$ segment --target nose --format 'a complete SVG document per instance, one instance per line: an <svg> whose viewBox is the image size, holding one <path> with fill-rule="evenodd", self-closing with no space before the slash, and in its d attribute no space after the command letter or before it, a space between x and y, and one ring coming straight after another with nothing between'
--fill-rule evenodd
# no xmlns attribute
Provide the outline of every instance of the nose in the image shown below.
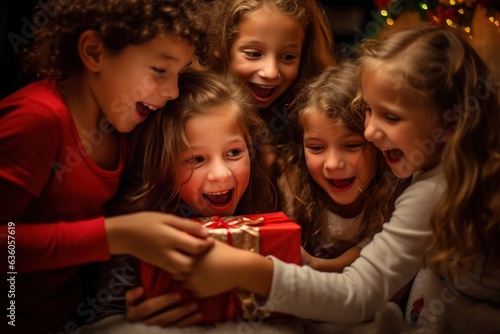
<svg viewBox="0 0 500 334"><path fill-rule="evenodd" d="M331 170L342 169L346 167L346 163L342 154L338 152L331 150L333 151L328 152L328 156L327 154L324 164L324 168L327 170Z"/></svg>
<svg viewBox="0 0 500 334"><path fill-rule="evenodd" d="M178 81L178 77L173 75L171 79L166 81L161 84L159 92L160 96L168 101L168 100L172 100L176 99L179 95Z"/></svg>
<svg viewBox="0 0 500 334"><path fill-rule="evenodd" d="M279 65L276 59L270 57L268 58L263 60L261 68L258 73L259 76L266 79L271 80L275 79L280 77L280 72Z"/></svg>
<svg viewBox="0 0 500 334"><path fill-rule="evenodd" d="M207 175L207 179L210 181L214 181L222 183L226 182L232 175L231 171L224 162L213 162L211 167Z"/></svg>
<svg viewBox="0 0 500 334"><path fill-rule="evenodd" d="M365 121L365 125L364 136L367 140L372 142L375 141L383 139L384 134L377 124L373 117L367 113L366 116Z"/></svg>

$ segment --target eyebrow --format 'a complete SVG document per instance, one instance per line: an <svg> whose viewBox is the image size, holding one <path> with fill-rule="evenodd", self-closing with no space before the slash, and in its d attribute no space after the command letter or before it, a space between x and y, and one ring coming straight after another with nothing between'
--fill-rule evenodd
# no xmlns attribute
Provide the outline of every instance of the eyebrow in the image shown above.
<svg viewBox="0 0 500 334"><path fill-rule="evenodd" d="M179 62L180 61L179 58L177 58L168 54L164 53L160 53L159 56L161 58L167 60ZM184 67L187 67L191 65L192 64L192 60L188 62Z"/></svg>

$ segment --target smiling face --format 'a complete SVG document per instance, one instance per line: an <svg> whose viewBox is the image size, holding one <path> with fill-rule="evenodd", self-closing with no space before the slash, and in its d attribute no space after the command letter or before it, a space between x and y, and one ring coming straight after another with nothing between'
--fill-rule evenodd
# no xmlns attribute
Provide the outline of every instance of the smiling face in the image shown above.
<svg viewBox="0 0 500 334"><path fill-rule="evenodd" d="M163 107L170 100L177 98L178 94L178 76L191 62L194 53L195 47L186 40L170 35L164 35L139 45L130 45L118 53L103 51L101 70L95 80L92 89L99 108L119 132L125 133L130 131L147 117L150 112Z"/></svg>
<svg viewBox="0 0 500 334"><path fill-rule="evenodd" d="M333 202L338 205L338 214L360 214L365 198L363 194L374 177L375 168L374 163L375 151L372 145L368 144L362 135L356 134L350 131L341 123L331 120L314 108L310 108L304 121L304 148L307 167L313 179L329 196Z"/></svg>
<svg viewBox="0 0 500 334"><path fill-rule="evenodd" d="M250 158L248 148L243 134L227 104L213 106L207 109L205 114L192 117L185 123L185 133L191 150L185 149L180 157L181 163L178 175L180 184L179 194L182 200L202 216L226 216L234 214L236 208L249 183L250 177Z"/></svg>
<svg viewBox="0 0 500 334"><path fill-rule="evenodd" d="M304 29L299 21L283 15L276 10L265 7L247 15L242 21L239 28L239 33L231 47L230 54L230 69L244 80L247 84L253 97L263 109L267 107L290 88L298 74L304 35Z"/></svg>
<svg viewBox="0 0 500 334"><path fill-rule="evenodd" d="M437 112L426 104L420 99L402 90L396 91L394 81L389 74L382 74L380 70L366 70L362 77L363 98L367 105L365 128L365 137L384 153L386 160L394 174L400 178L408 178L415 172L419 170L428 170L438 164L446 133L443 122L438 121Z"/></svg>

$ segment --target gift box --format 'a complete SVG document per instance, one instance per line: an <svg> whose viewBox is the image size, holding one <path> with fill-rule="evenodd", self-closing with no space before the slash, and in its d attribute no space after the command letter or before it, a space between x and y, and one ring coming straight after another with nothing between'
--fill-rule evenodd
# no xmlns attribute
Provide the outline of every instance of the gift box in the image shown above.
<svg viewBox="0 0 500 334"><path fill-rule="evenodd" d="M272 255L288 263L301 264L300 252L301 240L301 230L299 225L292 221L282 212L255 214L239 216L198 218L194 219L205 225L209 229L212 236L220 241L235 247L252 251L265 255ZM172 278L169 273L142 260L139 264L139 279L144 289L146 299L170 292L177 292L181 294L181 301L179 305L192 301L196 302L203 317L201 324L210 324L232 320L254 320L276 315L264 314L256 308L253 302L254 298L250 292L240 289L235 289L226 293L206 298L196 298L177 281ZM256 224L253 222L260 217L264 217L264 222Z"/></svg>

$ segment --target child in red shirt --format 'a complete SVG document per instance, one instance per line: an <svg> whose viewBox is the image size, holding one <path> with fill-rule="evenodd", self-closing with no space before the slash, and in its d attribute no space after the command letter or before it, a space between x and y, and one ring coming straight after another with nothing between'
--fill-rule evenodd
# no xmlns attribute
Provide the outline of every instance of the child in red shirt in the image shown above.
<svg viewBox="0 0 500 334"><path fill-rule="evenodd" d="M109 259L111 254L129 254L152 263L174 273L188 271L192 264L191 256L204 251L213 244L199 225L167 214L143 212L109 218L104 217L106 204L116 192L126 161L126 143L124 134L129 132L152 113L162 112L166 103L178 97L177 76L190 64L195 51L203 59L200 46L204 37L204 23L196 12L196 1L110 1L79 0L68 2L55 2L51 8L50 18L36 32L31 51L26 57L26 64L36 70L39 80L0 101L0 235L8 236L2 244L2 259L8 259L4 245L12 244L9 249L9 268L3 260L2 286L15 280L15 294L8 294L2 289L4 313L0 331L4 333L15 329L25 333L52 331L72 332L76 326L72 316L92 308L91 304L79 304L83 287L81 265Z"/></svg>

